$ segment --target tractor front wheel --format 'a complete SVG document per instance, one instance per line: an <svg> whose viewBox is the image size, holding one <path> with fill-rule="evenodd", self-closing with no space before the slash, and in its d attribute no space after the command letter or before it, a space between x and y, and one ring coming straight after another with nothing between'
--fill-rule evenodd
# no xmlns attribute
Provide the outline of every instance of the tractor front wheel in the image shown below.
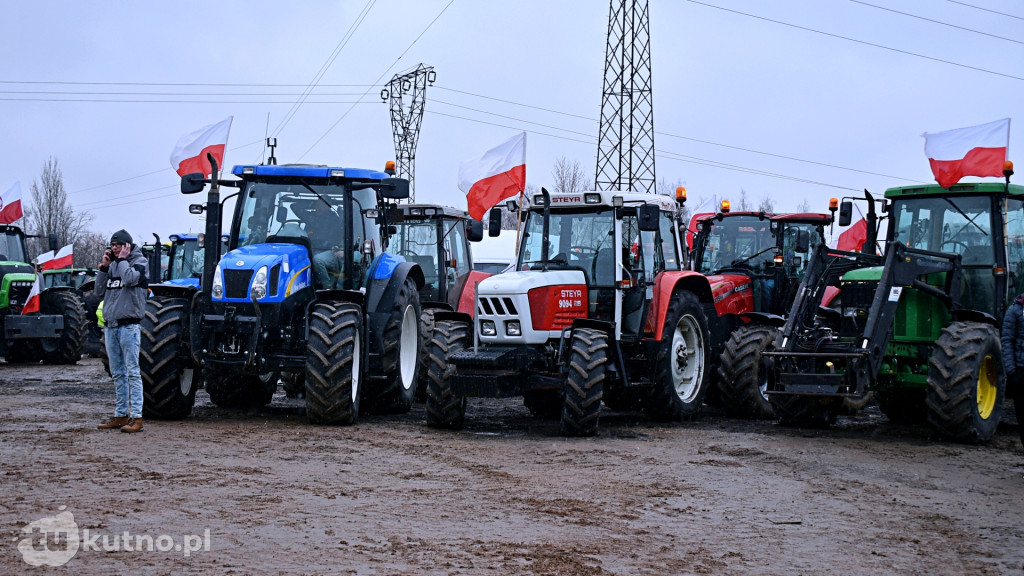
<svg viewBox="0 0 1024 576"><path fill-rule="evenodd" d="M719 389L726 412L733 417L757 419L770 419L776 416L766 394L768 367L762 353L773 348L778 329L769 326L745 325L734 331L725 346L720 365Z"/></svg>
<svg viewBox="0 0 1024 576"><path fill-rule="evenodd" d="M141 345L139 361L144 393L143 414L146 418L163 419L181 419L187 417L192 411L199 379L198 372L186 359L182 337L186 330L188 314L188 299L153 297L147 300L143 319L141 323Z"/></svg>
<svg viewBox="0 0 1024 576"><path fill-rule="evenodd" d="M310 321L305 374L305 391L308 416L313 423L351 425L358 417L360 402L360 384L362 380L362 310L357 305L339 302L319 302L313 308Z"/></svg>
<svg viewBox="0 0 1024 576"><path fill-rule="evenodd" d="M59 337L51 339L44 339L39 342L43 353L43 362L49 364L75 364L81 359L86 326L85 309L81 299L73 292L64 290L43 292L40 302L40 310L42 314L62 315L64 326Z"/></svg>
<svg viewBox="0 0 1024 576"><path fill-rule="evenodd" d="M954 322L942 330L932 351L925 398L928 422L943 436L958 441L971 443L988 441L994 435L1001 416L1006 382L999 335L993 327L976 322Z"/></svg>
<svg viewBox="0 0 1024 576"><path fill-rule="evenodd" d="M565 436L593 436L597 432L608 358L608 348L607 335L602 331L584 328L579 328L573 331L568 376L564 397L561 424L561 433Z"/></svg>
<svg viewBox="0 0 1024 576"><path fill-rule="evenodd" d="M411 278L407 278L396 296L383 332L383 349L379 366L371 366L374 375L383 375L385 384L382 389L373 391L367 402L369 410L379 413L404 413L409 411L415 399L417 376L420 366L420 333L421 307L415 283Z"/></svg>
<svg viewBox="0 0 1024 576"><path fill-rule="evenodd" d="M656 420L680 420L695 417L701 409L706 389L706 381L709 373L708 362L709 335L706 317L696 296L689 291L677 291L668 306L661 340L656 359L654 382L645 399L645 408L649 415Z"/></svg>
<svg viewBox="0 0 1024 576"><path fill-rule="evenodd" d="M469 339L469 327L467 323L455 321L437 321L431 339L428 345L429 351L428 382L426 404L426 417L428 425L435 428L460 429L464 425L467 398L454 395L451 379L456 369L447 359L453 354L464 349Z"/></svg>

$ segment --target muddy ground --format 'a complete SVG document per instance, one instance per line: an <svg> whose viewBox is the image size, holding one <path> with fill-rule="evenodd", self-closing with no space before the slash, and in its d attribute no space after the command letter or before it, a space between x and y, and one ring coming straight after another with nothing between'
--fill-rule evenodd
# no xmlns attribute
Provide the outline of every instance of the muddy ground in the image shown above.
<svg viewBox="0 0 1024 576"><path fill-rule="evenodd" d="M133 435L94 428L113 408L113 390L97 359L71 367L0 365L0 574L746 574L1021 574L1024 570L1024 459L1015 420L1007 415L993 442L980 447L939 442L924 427L890 425L875 407L826 431L789 429L772 423L731 420L711 408L695 422L668 425L649 422L639 414L604 413L597 438L560 438L557 423L534 420L518 401L471 401L465 430L447 433L426 428L422 405L402 417L366 417L353 427L317 427L306 424L301 401L278 397L261 413L231 412L214 407L201 390L193 416L178 422L147 421L145 432ZM132 545L140 534L194 551L131 550L102 551L102 539L82 548L62 567L29 567L18 547L26 524L62 512L71 513L83 542L85 529L108 538L128 532Z"/></svg>

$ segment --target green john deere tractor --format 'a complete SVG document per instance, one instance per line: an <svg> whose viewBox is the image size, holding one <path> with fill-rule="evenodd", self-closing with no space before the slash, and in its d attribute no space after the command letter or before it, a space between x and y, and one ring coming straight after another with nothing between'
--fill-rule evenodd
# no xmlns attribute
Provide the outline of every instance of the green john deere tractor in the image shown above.
<svg viewBox="0 0 1024 576"><path fill-rule="evenodd" d="M26 236L18 226L0 225L0 336L0 352L7 363L32 363L42 361L53 364L74 364L81 358L85 326L85 310L81 299L72 286L53 286L40 290L38 311L23 313L37 275L35 269L28 262L25 244ZM49 250L56 250L57 236L49 235Z"/></svg>
<svg viewBox="0 0 1024 576"><path fill-rule="evenodd" d="M1001 417L1006 381L1000 346L1000 326L1003 313L1014 296L1024 291L1024 187L1008 184L1013 165L1008 165L1005 183L959 184L947 189L936 185L891 188L886 191L881 211L888 214L884 255L877 255L875 241L865 242L861 252L840 251L821 246L812 255L792 311L784 327L759 350L759 371L765 371L769 400L783 424L831 425L845 399L858 399L873 391L883 412L894 422L929 422L941 436L966 443L990 440ZM849 224L851 204L844 201L839 224ZM868 193L870 230L875 230L874 201ZM840 295L829 300L836 288Z"/></svg>

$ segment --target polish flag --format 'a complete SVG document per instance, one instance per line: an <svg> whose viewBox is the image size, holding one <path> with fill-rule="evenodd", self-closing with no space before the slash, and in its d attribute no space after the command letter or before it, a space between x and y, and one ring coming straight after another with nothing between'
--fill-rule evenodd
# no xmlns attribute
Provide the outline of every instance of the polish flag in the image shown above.
<svg viewBox="0 0 1024 576"><path fill-rule="evenodd" d="M51 256L46 262L40 262L40 270L49 270L72 267L73 263L73 244L69 244L59 250L55 256ZM53 255L52 250L46 254Z"/></svg>
<svg viewBox="0 0 1024 576"><path fill-rule="evenodd" d="M37 271L49 269L48 266L51 261L55 258L55 254L52 250L45 253L41 254L36 257L36 265Z"/></svg>
<svg viewBox="0 0 1024 576"><path fill-rule="evenodd" d="M524 190L526 181L525 151L526 147L526 133L522 132L486 152L480 157L461 162L459 168L458 186L467 196L467 205L470 216L477 220L482 220L485 212L502 201Z"/></svg>
<svg viewBox="0 0 1024 576"><path fill-rule="evenodd" d="M936 180L941 186L948 188L956 184L963 176L1003 176L1003 166L1008 154L1010 119L1006 118L986 124L934 133L924 133L926 153Z"/></svg>
<svg viewBox="0 0 1024 576"><path fill-rule="evenodd" d="M219 167L223 167L223 157L232 122L234 116L230 116L225 120L199 129L180 138L173 150L170 157L170 163L180 177L190 173L201 173L205 176L210 176L212 172L212 167L207 157L208 153L212 154L217 161Z"/></svg>
<svg viewBox="0 0 1024 576"><path fill-rule="evenodd" d="M20 182L16 182L9 190L0 195L0 224L10 224L23 217L22 200L22 194L20 186Z"/></svg>
<svg viewBox="0 0 1024 576"><path fill-rule="evenodd" d="M856 252L860 252L864 243L867 239L867 221L857 204L853 204L854 207L860 217L860 219L852 223L849 227L830 243L831 248L843 251Z"/></svg>
<svg viewBox="0 0 1024 576"><path fill-rule="evenodd" d="M25 303L22 309L22 314L26 314L35 313L40 311L41 274L36 274L33 286Z"/></svg>

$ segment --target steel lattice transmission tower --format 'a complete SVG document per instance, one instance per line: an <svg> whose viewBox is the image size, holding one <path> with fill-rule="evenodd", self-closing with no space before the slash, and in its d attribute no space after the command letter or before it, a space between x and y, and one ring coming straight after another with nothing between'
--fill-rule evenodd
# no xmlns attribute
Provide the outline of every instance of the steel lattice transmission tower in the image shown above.
<svg viewBox="0 0 1024 576"><path fill-rule="evenodd" d="M596 190L632 190L653 193L656 185L655 170L652 86L648 0L611 0L608 32L595 183Z"/></svg>
<svg viewBox="0 0 1024 576"><path fill-rule="evenodd" d="M415 154L426 101L426 87L435 81L436 74L432 67L420 64L411 72L395 76L381 93L382 100L389 101L396 155L396 167L397 175L408 179L410 183L410 193L409 202L415 202Z"/></svg>

